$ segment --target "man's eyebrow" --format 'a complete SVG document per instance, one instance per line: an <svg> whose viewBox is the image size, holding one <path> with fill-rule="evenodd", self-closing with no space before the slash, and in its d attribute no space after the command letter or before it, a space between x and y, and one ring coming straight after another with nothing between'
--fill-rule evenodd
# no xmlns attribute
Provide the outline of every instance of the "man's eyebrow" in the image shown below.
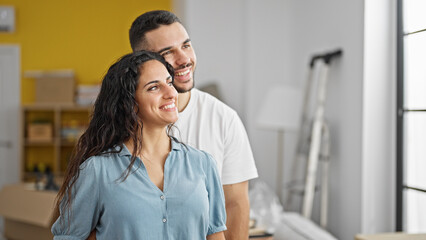
<svg viewBox="0 0 426 240"><path fill-rule="evenodd" d="M159 50L157 53L161 53L160 54L165 51L168 50L169 50L173 47L166 47L164 48Z"/></svg>
<svg viewBox="0 0 426 240"><path fill-rule="evenodd" d="M189 38L187 39L182 43L185 44L191 41Z"/></svg>
<svg viewBox="0 0 426 240"><path fill-rule="evenodd" d="M170 47L166 47L162 49L161 49L158 51L156 52L160 53L164 52L164 51L172 49L172 47L168 46ZM185 44L192 41L188 38L189 39L187 39L181 44Z"/></svg>

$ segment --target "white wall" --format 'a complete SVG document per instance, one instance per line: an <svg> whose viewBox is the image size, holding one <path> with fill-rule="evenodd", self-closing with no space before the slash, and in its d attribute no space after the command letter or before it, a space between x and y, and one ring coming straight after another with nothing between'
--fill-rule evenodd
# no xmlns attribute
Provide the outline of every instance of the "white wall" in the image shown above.
<svg viewBox="0 0 426 240"><path fill-rule="evenodd" d="M352 239L355 233L360 232L361 228L361 171L362 147L361 143L362 115L363 39L363 3L359 1L350 1L330 0L326 1L249 1L250 31L248 48L251 54L249 68L254 73L250 75L248 96L257 96L257 90L277 81L301 86L307 75L306 70L309 58L312 54L340 47L344 50L343 57L333 65L330 77L326 110L326 117L329 123L331 131L330 197L329 226L330 231L340 239ZM258 163L276 158L265 147L266 142L259 135L254 123L249 121L256 115L256 110L259 106L257 99L249 98L248 126L251 134L251 142L256 151ZM266 176L275 169L270 167L261 171L261 176ZM257 64L261 64L259 68L252 68ZM258 59L270 59L263 62Z"/></svg>
<svg viewBox="0 0 426 240"><path fill-rule="evenodd" d="M292 40L294 39L290 33L294 18L289 6L290 1L267 1L263 2L250 0L246 2L245 27L246 31L245 40L245 49L247 57L245 67L247 77L244 85L246 93L245 99L246 109L245 115L243 116L250 139L258 169L260 178L265 181L275 189L276 181L276 170L278 154L278 132L268 131L258 128L256 121L260 106L268 90L275 85L284 83L298 87L300 83L294 75L292 70L297 64L291 60L294 56ZM288 179L289 167L288 160L292 160L292 147L294 147L295 137L294 133L285 132L284 139L284 179ZM277 111L279 111L279 103L277 103Z"/></svg>
<svg viewBox="0 0 426 240"><path fill-rule="evenodd" d="M244 28L243 17L244 11L239 7L244 6L244 0L240 0L224 1L226 0L212 1L180 0L174 4L179 6L177 14L183 21L192 41L197 57L197 68L195 74L195 85L200 86L212 82L220 82L220 91L226 103L241 113L244 108L243 97L244 87L242 84L245 77L244 74Z"/></svg>
<svg viewBox="0 0 426 240"><path fill-rule="evenodd" d="M286 84L302 87L306 79L308 62L311 55L340 47L344 50L343 57L332 65L326 107L326 115L331 131L331 148L329 230L340 239L353 239L355 233L387 231L393 230L393 186L392 174L382 174L383 171L393 172L392 140L394 125L389 119L393 119L392 90L391 57L389 55L373 57L377 54L384 54L392 50L390 44L377 45L390 37L391 30L385 29L373 35L370 28L364 29L364 13L366 8L367 20L374 16L379 3L364 6L364 1L325 0L321 1L279 0L218 0L214 1L180 0L176 2L195 46L198 59L198 66L196 77L197 84L213 79L218 81L226 102L237 110L245 123L250 139L261 179L274 187L277 152L276 133L259 129L255 121L261 101L264 97L267 89L277 84ZM294 149L295 133L285 135L285 176L289 175L289 165ZM381 24L393 17L389 14L391 3L382 0L380 4L385 5L379 16ZM387 69L376 73L373 64L379 64L376 68ZM373 37L384 33L378 43ZM375 24L373 30L379 27L379 23ZM391 20L387 27L392 27Z"/></svg>

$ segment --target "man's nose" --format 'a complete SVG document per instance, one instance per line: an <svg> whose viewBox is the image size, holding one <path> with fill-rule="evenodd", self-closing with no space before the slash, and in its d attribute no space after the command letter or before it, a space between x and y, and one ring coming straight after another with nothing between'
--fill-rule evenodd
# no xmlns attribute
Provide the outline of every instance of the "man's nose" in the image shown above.
<svg viewBox="0 0 426 240"><path fill-rule="evenodd" d="M185 52L181 49L177 51L176 56L176 63L178 67L183 66L181 65L185 65L190 62L190 59Z"/></svg>

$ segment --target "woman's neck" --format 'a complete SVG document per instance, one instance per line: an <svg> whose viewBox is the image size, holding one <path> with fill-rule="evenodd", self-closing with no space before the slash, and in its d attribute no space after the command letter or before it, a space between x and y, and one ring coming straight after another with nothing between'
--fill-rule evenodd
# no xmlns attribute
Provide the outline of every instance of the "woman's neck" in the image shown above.
<svg viewBox="0 0 426 240"><path fill-rule="evenodd" d="M146 156L150 156L167 153L171 151L171 145L170 138L167 134L166 132L166 128L162 128L164 129L146 129L148 130L143 129L142 134L142 154Z"/></svg>
<svg viewBox="0 0 426 240"><path fill-rule="evenodd" d="M167 135L165 127L161 129L150 128L145 126L142 130L142 146L141 150L137 155L142 161L144 165L148 175L151 181L163 192L164 180L164 173L165 163L168 155L171 150L171 141L169 136ZM126 144L130 151L133 153L133 142L129 140Z"/></svg>
<svg viewBox="0 0 426 240"><path fill-rule="evenodd" d="M142 148L140 153L139 153L138 157L143 158L153 159L154 160L163 162L166 159L161 159L171 151L171 142L169 137L166 132L166 128L159 129L159 128L156 129L145 127L142 130ZM133 142L131 139L125 143L130 152L133 153Z"/></svg>

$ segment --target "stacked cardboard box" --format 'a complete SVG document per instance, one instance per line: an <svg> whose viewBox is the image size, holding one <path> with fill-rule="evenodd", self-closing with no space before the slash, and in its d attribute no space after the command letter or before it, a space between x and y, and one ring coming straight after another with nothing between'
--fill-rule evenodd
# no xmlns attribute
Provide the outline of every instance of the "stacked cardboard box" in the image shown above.
<svg viewBox="0 0 426 240"><path fill-rule="evenodd" d="M75 86L75 78L73 70L53 70L51 71L26 71L24 77L31 78L35 79L35 102L38 103L74 104Z"/></svg>
<svg viewBox="0 0 426 240"><path fill-rule="evenodd" d="M51 123L29 123L27 127L27 139L32 142L49 142L53 140L53 127Z"/></svg>
<svg viewBox="0 0 426 240"><path fill-rule="evenodd" d="M93 105L99 93L100 89L100 85L79 85L77 88L76 103L79 105Z"/></svg>
<svg viewBox="0 0 426 240"><path fill-rule="evenodd" d="M4 234L7 239L22 240L41 240L52 239L53 237L50 231L50 227L56 219L57 215L54 211L55 198L57 193L50 191L36 191L33 184L18 184L5 186L0 192L0 215L4 217L5 223Z"/></svg>

